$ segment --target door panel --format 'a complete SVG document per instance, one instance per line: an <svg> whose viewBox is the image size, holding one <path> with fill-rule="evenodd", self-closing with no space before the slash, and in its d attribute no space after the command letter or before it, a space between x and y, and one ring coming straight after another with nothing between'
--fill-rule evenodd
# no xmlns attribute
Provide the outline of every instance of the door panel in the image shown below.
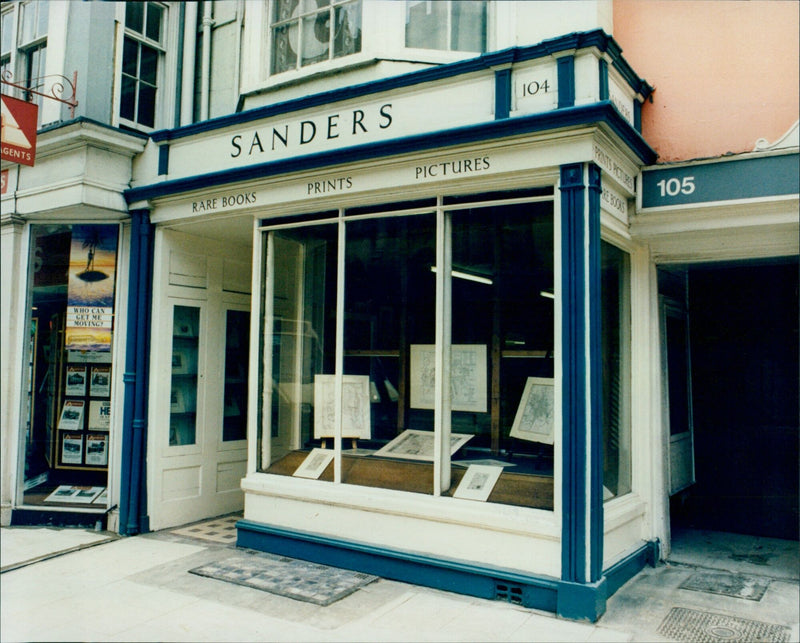
<svg viewBox="0 0 800 643"><path fill-rule="evenodd" d="M157 256L164 267L159 298L154 306L154 327L151 357L149 444L149 507L151 528L159 529L242 510L244 497L239 485L246 472L247 452L246 431L250 309L250 294L225 290L233 284L240 291L245 281L238 265L232 271L230 257L248 257L248 250L169 231L161 231L161 242Z"/></svg>

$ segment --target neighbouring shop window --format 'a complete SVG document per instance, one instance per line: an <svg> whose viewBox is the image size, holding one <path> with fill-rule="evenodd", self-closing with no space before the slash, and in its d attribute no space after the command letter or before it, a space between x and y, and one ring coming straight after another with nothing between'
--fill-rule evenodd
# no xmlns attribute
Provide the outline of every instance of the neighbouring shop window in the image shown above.
<svg viewBox="0 0 800 643"><path fill-rule="evenodd" d="M112 380L115 366L112 344L114 330L116 269L119 226L115 224L43 225L31 226L29 282L29 337L25 378L27 399L22 447L24 451L23 501L26 505L87 507L105 511L107 504L107 474L115 413Z"/></svg>
<svg viewBox="0 0 800 643"><path fill-rule="evenodd" d="M164 40L166 10L162 5L152 2L127 2L125 6L125 30L122 53L121 87L119 115L122 123L134 127L143 126L147 128L155 127L157 116L157 103L162 57L165 51Z"/></svg>
<svg viewBox="0 0 800 643"><path fill-rule="evenodd" d="M601 318L602 348L603 413L604 495L606 499L631 492L630 382L630 271L628 254L603 240L601 246Z"/></svg>
<svg viewBox="0 0 800 643"><path fill-rule="evenodd" d="M551 188L516 195L521 202L494 206L487 195L440 200L440 210L408 204L354 210L315 224L300 216L301 228L265 230L265 327L263 436L269 436L269 449L262 450L260 468L265 471L405 491L470 498L485 492L481 500L547 509L553 509L553 446L558 437L555 362L554 220ZM441 376L450 394L436 397L437 365L449 354L450 365ZM447 455L439 456L436 439L449 443ZM334 462L337 438L341 445L339 465ZM437 247L446 274L441 278ZM445 330L437 334L437 314ZM436 290L439 277L446 286Z"/></svg>
<svg viewBox="0 0 800 643"><path fill-rule="evenodd" d="M356 53L361 51L361 23L362 5L361 0L274 0L270 30L272 46L271 73L276 74Z"/></svg>
<svg viewBox="0 0 800 643"><path fill-rule="evenodd" d="M474 52L486 52L487 15L487 2L483 1L464 0L452 1L406 0L406 47L414 48Z"/></svg>

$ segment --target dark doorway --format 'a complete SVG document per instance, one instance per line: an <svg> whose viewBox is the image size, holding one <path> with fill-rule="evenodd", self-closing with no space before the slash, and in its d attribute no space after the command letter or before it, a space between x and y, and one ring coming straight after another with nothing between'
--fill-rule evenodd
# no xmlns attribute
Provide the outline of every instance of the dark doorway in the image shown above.
<svg viewBox="0 0 800 643"><path fill-rule="evenodd" d="M671 526L685 527L798 540L798 503L799 382L798 353L798 260L728 265L696 265L688 267L688 284L696 483L671 499Z"/></svg>

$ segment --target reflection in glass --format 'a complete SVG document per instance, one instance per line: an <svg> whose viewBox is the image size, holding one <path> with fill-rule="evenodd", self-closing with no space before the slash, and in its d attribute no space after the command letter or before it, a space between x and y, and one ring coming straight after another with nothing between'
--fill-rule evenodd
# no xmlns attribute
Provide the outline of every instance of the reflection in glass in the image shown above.
<svg viewBox="0 0 800 643"><path fill-rule="evenodd" d="M250 314L245 311L228 310L226 316L225 359L223 402L223 441L246 440L247 410L247 376L248 370Z"/></svg>

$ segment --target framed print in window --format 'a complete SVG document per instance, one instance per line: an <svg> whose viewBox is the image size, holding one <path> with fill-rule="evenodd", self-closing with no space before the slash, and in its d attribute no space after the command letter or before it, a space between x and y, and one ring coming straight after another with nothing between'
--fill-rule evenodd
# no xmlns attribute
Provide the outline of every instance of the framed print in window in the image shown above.
<svg viewBox="0 0 800 643"><path fill-rule="evenodd" d="M510 434L514 438L547 444L554 444L554 380L550 378L544 378L528 377Z"/></svg>

